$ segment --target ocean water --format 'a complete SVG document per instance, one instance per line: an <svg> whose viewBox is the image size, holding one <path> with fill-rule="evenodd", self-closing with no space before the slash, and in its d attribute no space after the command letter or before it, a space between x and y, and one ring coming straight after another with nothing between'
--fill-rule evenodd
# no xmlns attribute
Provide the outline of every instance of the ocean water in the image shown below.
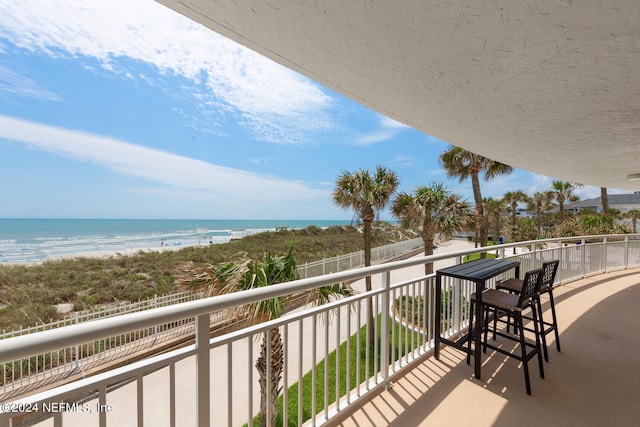
<svg viewBox="0 0 640 427"><path fill-rule="evenodd" d="M236 238L265 231L275 231L277 227L287 227L291 229L300 229L312 225L324 228L333 225L342 225L349 224L349 220L154 220L94 219L0 219L0 263L28 263L39 262L49 258L72 256L89 256L136 250L164 250L166 246L179 247L224 243Z"/></svg>

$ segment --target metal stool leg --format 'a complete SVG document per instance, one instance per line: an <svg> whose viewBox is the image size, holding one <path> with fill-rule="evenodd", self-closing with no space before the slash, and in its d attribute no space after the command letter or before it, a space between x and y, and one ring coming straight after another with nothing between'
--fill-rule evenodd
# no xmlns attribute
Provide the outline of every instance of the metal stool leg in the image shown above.
<svg viewBox="0 0 640 427"><path fill-rule="evenodd" d="M544 355L544 359L548 362L548 355L546 337L546 333L545 324L543 318L541 300L539 294L536 298L535 305L537 306L539 319L534 318L534 323L539 323L540 333L541 331L542 346Z"/></svg>
<svg viewBox="0 0 640 427"><path fill-rule="evenodd" d="M526 391L528 395L531 395L531 390L530 379L529 375L527 351L524 337L523 322L519 320L518 324L519 338L519 343L521 351L521 355L525 379ZM514 318L516 319L520 317L520 313L515 313Z"/></svg>
<svg viewBox="0 0 640 427"><path fill-rule="evenodd" d="M553 326L555 334L556 344L557 351L560 352L561 351L559 335L557 323L557 320L555 306L553 293L553 289L551 287L548 292L550 300L550 305L552 314L552 318Z"/></svg>

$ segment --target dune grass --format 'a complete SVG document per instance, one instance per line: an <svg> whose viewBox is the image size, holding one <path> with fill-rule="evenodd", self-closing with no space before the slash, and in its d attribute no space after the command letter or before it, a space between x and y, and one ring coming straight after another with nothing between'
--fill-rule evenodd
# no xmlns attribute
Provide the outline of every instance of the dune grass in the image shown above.
<svg viewBox="0 0 640 427"><path fill-rule="evenodd" d="M325 229L313 226L302 229L260 233L227 243L185 248L176 251L156 252L141 251L134 255L117 255L106 258L89 258L83 257L44 262L36 265L0 265L0 306L7 306L0 311L0 330L11 330L48 322L59 318L55 304L72 303L75 310L89 309L99 305L124 301L136 301L176 291L175 276L181 263L188 261L199 263L211 263L231 260L240 253L247 253L249 257L259 258L268 252L274 254L285 253L293 246L293 255L298 264L358 251L363 247L362 234L355 226L331 226ZM415 237L409 235L400 228L386 223L379 223L374 229L373 246L379 246Z"/></svg>

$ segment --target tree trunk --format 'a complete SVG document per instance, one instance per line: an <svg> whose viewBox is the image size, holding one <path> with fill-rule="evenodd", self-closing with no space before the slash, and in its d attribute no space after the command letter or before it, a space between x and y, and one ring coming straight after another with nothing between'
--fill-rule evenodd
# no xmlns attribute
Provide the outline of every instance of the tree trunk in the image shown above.
<svg viewBox="0 0 640 427"><path fill-rule="evenodd" d="M601 187L601 195L602 209L605 214L608 214L609 210L608 196L607 189L606 187Z"/></svg>
<svg viewBox="0 0 640 427"><path fill-rule="evenodd" d="M372 226L372 219L363 219L364 231L363 230L364 246L364 266L371 266L371 250L372 242L371 244ZM372 288L371 281L371 277L367 275L366 280L366 290L370 292Z"/></svg>
<svg viewBox="0 0 640 427"><path fill-rule="evenodd" d="M283 369L283 345L279 329L275 328L263 335L260 355L255 365L259 375L259 382L261 394L260 409L260 426L263 427L267 426L267 407L270 407L270 425L275 426L278 406L278 398L282 390L280 385ZM267 390L267 342L268 336L271 341L270 382Z"/></svg>
<svg viewBox="0 0 640 427"><path fill-rule="evenodd" d="M375 214L372 207L370 206L362 213L361 217L363 221L364 255L365 266L371 266L372 226L373 221L375 218ZM372 347L375 341L374 324L374 317L372 299L368 298L368 305L369 316L368 323L368 342ZM371 276L366 276L365 283L366 291L372 291L372 281Z"/></svg>
<svg viewBox="0 0 640 427"><path fill-rule="evenodd" d="M480 246L485 247L487 244L487 232L484 223L485 222L482 198L479 181L479 173L471 173L471 178L476 210L478 223L477 228L479 230L480 238ZM486 258L486 252L480 254L481 258Z"/></svg>
<svg viewBox="0 0 640 427"><path fill-rule="evenodd" d="M422 237L424 244L424 252L425 256L433 255L434 237L434 233L430 233L429 231L424 231L425 227L423 225L423 230ZM434 273L433 262L425 263L425 274L428 275Z"/></svg>
<svg viewBox="0 0 640 427"><path fill-rule="evenodd" d="M537 208L536 212L536 216L539 234L541 238L542 236L543 231L542 222L542 212L541 214L542 209L540 205L538 205Z"/></svg>

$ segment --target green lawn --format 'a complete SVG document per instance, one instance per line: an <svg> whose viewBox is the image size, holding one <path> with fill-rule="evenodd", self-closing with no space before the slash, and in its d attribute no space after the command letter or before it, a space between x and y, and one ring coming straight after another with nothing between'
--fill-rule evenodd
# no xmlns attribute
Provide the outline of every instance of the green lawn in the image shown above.
<svg viewBox="0 0 640 427"><path fill-rule="evenodd" d="M476 260L480 258L480 254L471 254L473 255L468 255L464 257L463 258L463 263L465 263L471 261ZM489 253L486 253L486 257L489 258L497 258L497 255Z"/></svg>
<svg viewBox="0 0 640 427"><path fill-rule="evenodd" d="M374 346L370 347L369 355L368 372L366 353L367 344L366 335L366 326L362 326L360 332L351 336L348 342L343 342L339 348L340 359L338 364L335 350L328 355L326 365L324 359L317 364L315 371L316 411L320 414L324 409L325 403L325 366L328 392L327 399L330 405L336 398L336 390L339 385L339 396L345 395L347 391L355 387L358 380L361 384L368 378L374 375ZM406 343L420 345L419 334L399 333L399 324L390 319L389 328L389 343L395 337L394 352L389 347L390 363L399 359L405 355ZM305 422L312 417L313 371L309 371L302 379L302 421ZM288 388L288 395L287 426L298 426L298 392L299 382ZM283 396L280 395L276 425L284 425L282 413L283 409ZM347 345L350 357L349 374L347 379ZM253 426L259 426L259 414L253 420ZM380 337L376 345L378 359L380 352ZM380 331L381 319L379 315L377 319L378 327ZM360 341L360 354L357 353L357 341ZM336 373L339 369L339 381L336 381ZM392 330L395 326L395 335L392 335ZM358 361L360 366L358 378Z"/></svg>

